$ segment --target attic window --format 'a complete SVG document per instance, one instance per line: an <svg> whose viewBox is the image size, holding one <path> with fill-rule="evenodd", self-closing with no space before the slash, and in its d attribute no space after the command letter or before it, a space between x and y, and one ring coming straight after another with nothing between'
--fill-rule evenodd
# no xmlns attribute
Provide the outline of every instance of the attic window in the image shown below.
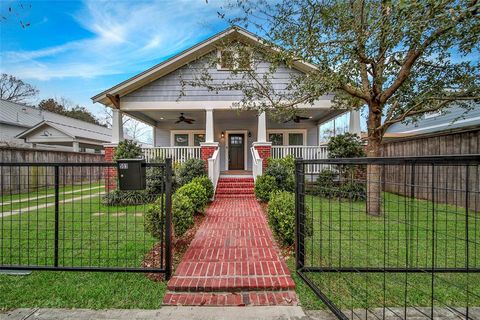
<svg viewBox="0 0 480 320"><path fill-rule="evenodd" d="M218 53L219 62L217 66L217 70L235 70L239 71L244 70L248 70L252 68L252 53L248 50L242 49L244 50L238 50L227 49L223 50L219 50Z"/></svg>

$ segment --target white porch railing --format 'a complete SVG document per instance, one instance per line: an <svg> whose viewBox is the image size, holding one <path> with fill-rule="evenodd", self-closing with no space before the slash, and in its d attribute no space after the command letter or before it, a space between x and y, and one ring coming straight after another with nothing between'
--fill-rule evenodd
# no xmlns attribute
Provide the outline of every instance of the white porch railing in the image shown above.
<svg viewBox="0 0 480 320"><path fill-rule="evenodd" d="M149 162L154 159L158 158L163 159L168 158L172 158L172 162L178 162L182 163L189 159L194 158L201 159L201 146L175 146L173 147L158 147L146 148L142 149L145 157L145 161Z"/></svg>
<svg viewBox="0 0 480 320"><path fill-rule="evenodd" d="M262 175L263 168L262 166L263 164L263 160L259 155L258 151L253 147L251 147L251 152L253 161L252 166L252 172L254 180L255 182L257 177Z"/></svg>
<svg viewBox="0 0 480 320"><path fill-rule="evenodd" d="M220 162L219 149L217 148L214 152L211 158L208 159L208 175L213 184L214 188L215 191L220 174Z"/></svg>
<svg viewBox="0 0 480 320"><path fill-rule="evenodd" d="M272 158L282 158L288 156L286 155L291 155L296 158L303 158L304 160L325 159L327 158L327 146L272 146Z"/></svg>
<svg viewBox="0 0 480 320"><path fill-rule="evenodd" d="M295 158L301 158L306 160L328 159L328 153L327 146L272 146L272 158L282 158L291 155ZM330 167L326 165L310 164L305 167L306 172L311 173L317 173L326 168Z"/></svg>

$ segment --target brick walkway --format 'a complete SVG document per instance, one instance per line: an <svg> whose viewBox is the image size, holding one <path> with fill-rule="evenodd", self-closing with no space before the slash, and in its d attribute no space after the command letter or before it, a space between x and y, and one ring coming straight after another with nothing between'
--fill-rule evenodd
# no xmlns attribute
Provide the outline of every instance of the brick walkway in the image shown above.
<svg viewBox="0 0 480 320"><path fill-rule="evenodd" d="M253 180L249 178L223 178L219 181L216 198L207 211L205 220L200 227L171 280L168 283L168 291L163 301L165 305L296 305L298 300L294 291L295 286L285 262L280 256L265 217L259 204L253 196Z"/></svg>

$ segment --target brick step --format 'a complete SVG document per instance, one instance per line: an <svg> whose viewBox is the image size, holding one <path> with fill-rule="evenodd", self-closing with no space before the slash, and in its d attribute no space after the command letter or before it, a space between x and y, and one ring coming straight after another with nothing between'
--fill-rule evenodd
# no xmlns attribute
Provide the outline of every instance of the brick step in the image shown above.
<svg viewBox="0 0 480 320"><path fill-rule="evenodd" d="M232 182L234 183L226 182L220 182L217 184L217 188L254 188L254 184L250 182Z"/></svg>
<svg viewBox="0 0 480 320"><path fill-rule="evenodd" d="M168 291L164 296L163 305L168 306L267 306L272 305L295 306L298 304L298 299L294 291L290 290L286 291L272 291L264 292L265 291L231 293L232 292L219 292L215 293L209 292L201 293L179 292L172 292Z"/></svg>
<svg viewBox="0 0 480 320"><path fill-rule="evenodd" d="M236 183L240 182L243 183L247 182L252 183L254 182L253 178L224 178L220 177L218 181L219 183L223 182L232 183Z"/></svg>
<svg viewBox="0 0 480 320"><path fill-rule="evenodd" d="M225 198L253 198L255 197L253 193L251 194L216 194L215 197L216 199Z"/></svg>
<svg viewBox="0 0 480 320"><path fill-rule="evenodd" d="M295 284L290 276L287 275L283 276L247 276L211 277L174 276L169 281L167 285L168 290L174 291L195 292L228 292L251 291L267 291L292 290L295 288Z"/></svg>
<svg viewBox="0 0 480 320"><path fill-rule="evenodd" d="M254 192L253 188L217 188L216 192L217 196L219 194L253 194Z"/></svg>

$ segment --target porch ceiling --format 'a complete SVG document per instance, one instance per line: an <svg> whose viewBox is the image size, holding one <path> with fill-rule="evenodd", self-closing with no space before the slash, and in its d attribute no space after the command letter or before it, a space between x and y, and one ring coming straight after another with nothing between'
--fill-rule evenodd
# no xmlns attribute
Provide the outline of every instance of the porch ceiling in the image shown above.
<svg viewBox="0 0 480 320"><path fill-rule="evenodd" d="M166 111L162 110L145 110L140 112L127 112L137 116L142 115L147 117L150 119L159 123L168 123L173 124L177 119L183 111L185 117L194 119L197 125L205 125L205 111L190 110L170 110ZM322 109L315 109L311 110L306 110L298 111L298 115L307 117L311 117L311 119L302 121L301 123L317 124L328 120L346 111L343 110ZM256 111L221 110L214 110L213 114L214 118L214 121L231 120L234 118L240 120L256 119ZM267 115L267 121L270 123L275 123L276 121L272 119L273 117ZM281 124L283 121L277 121Z"/></svg>

